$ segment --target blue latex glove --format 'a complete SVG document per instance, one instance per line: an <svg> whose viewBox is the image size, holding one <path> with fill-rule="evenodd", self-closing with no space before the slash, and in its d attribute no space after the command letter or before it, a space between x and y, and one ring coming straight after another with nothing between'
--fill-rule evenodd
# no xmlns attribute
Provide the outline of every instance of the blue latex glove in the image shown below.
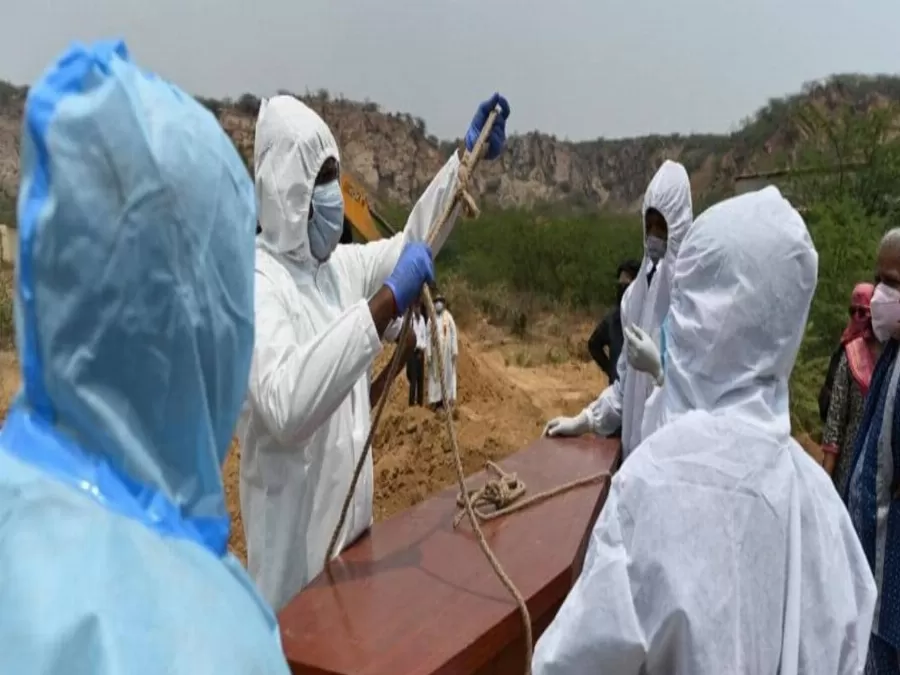
<svg viewBox="0 0 900 675"><path fill-rule="evenodd" d="M413 242L405 246L393 271L384 284L391 290L399 313L403 314L419 295L424 284L434 284L434 266L430 247L426 244L419 242Z"/></svg>
<svg viewBox="0 0 900 675"><path fill-rule="evenodd" d="M496 92L491 98L480 105L473 118L466 135L465 140L467 150L472 150L484 126L491 111L499 105L501 110L493 126L487 142L487 148L484 155L485 159L490 160L497 158L503 151L506 140L505 125L510 112L509 104L505 98Z"/></svg>

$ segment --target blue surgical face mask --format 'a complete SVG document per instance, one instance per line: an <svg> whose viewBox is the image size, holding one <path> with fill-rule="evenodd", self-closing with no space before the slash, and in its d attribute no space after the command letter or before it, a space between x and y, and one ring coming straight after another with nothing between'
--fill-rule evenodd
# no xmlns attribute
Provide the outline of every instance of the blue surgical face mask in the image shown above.
<svg viewBox="0 0 900 675"><path fill-rule="evenodd" d="M344 209L344 203L339 181L335 180L326 184L314 187L311 201L312 209L312 216L309 222L308 234L311 254L319 262L326 262L339 243L343 231Z"/></svg>
<svg viewBox="0 0 900 675"><path fill-rule="evenodd" d="M651 235L646 237L646 242L645 247L647 255L655 265L657 263L666 255L667 244L666 240Z"/></svg>

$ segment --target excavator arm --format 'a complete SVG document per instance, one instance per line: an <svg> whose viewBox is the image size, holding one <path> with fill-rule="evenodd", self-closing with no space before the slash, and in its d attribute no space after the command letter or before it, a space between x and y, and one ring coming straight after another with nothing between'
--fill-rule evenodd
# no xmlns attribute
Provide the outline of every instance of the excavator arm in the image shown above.
<svg viewBox="0 0 900 675"><path fill-rule="evenodd" d="M349 172L341 171L341 187L344 199L344 230L342 241L358 241L367 242L394 235L397 231L383 218L379 215L370 202L362 184Z"/></svg>

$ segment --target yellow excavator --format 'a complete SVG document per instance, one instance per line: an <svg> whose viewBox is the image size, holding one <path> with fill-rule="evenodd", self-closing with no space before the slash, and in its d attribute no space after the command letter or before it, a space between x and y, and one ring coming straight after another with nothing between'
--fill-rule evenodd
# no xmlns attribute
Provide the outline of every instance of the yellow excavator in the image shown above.
<svg viewBox="0 0 900 675"><path fill-rule="evenodd" d="M341 171L341 187L344 200L344 230L340 243L359 242L363 243L391 236L397 232L377 211L367 195L362 183L347 171Z"/></svg>

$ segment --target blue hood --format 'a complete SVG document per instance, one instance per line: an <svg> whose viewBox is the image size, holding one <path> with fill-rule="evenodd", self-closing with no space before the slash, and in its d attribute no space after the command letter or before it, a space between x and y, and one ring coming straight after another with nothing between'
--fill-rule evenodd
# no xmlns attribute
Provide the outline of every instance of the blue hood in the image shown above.
<svg viewBox="0 0 900 675"><path fill-rule="evenodd" d="M238 153L211 113L181 90L133 65L123 42L104 42L88 47L74 45L29 91L22 140L16 323L24 386L13 415L50 441L25 446L7 436L17 453L93 494L102 501L165 531L177 532L184 522L197 540L222 554L229 529L220 470L246 390L253 342L253 265L255 226L254 187Z"/></svg>

